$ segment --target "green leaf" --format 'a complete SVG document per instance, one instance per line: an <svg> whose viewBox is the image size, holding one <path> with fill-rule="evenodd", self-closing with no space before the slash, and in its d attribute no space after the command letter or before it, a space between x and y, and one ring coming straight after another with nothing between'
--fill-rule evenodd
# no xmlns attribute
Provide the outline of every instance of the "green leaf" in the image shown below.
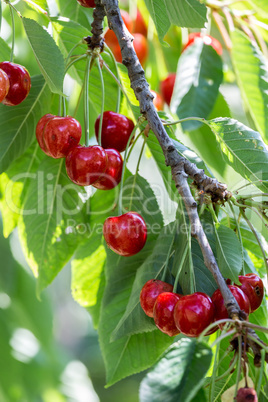
<svg viewBox="0 0 268 402"><path fill-rule="evenodd" d="M147 374L141 384L140 391L140 401L143 402L178 402L176 401L190 402L200 389L205 380L205 375L209 368L212 357L212 349L205 343L201 343L194 339L184 338L172 345L161 360L157 364L152 371Z"/></svg>
<svg viewBox="0 0 268 402"><path fill-rule="evenodd" d="M157 330L147 333L131 335L123 337L110 343L110 336L125 312L135 278L138 269L150 255L155 245L155 242L163 224L162 216L153 193L148 184L143 178L137 176L136 183L133 191L134 178L130 177L126 182L124 194L124 205L126 208L128 198L132 198L132 210L137 211L146 221L148 232L148 238L145 246L137 255L130 257L122 257L107 249L107 260L105 273L106 277L106 284L103 298L99 328L100 344L106 368L107 384L109 386L127 376L136 373L149 367L156 361L166 348L173 341L170 337Z"/></svg>
<svg viewBox="0 0 268 402"><path fill-rule="evenodd" d="M164 36L168 30L171 23L173 23L181 27L202 28L207 20L206 17L206 9L205 5L201 4L196 0L180 0L179 2L176 0L145 0L146 5L155 24L160 41L162 41Z"/></svg>
<svg viewBox="0 0 268 402"><path fill-rule="evenodd" d="M140 305L140 300L139 298L142 287L147 281L154 278L161 279L166 263L168 263L167 258L169 259L174 248L172 246L176 236L176 229L177 227L176 222L172 222L172 223L164 227L160 233L152 252L137 271L128 303L124 314L113 332L111 336L111 340L118 339L123 336L146 332L155 330L155 325L153 320L147 316L145 314Z"/></svg>
<svg viewBox="0 0 268 402"><path fill-rule="evenodd" d="M263 14L266 14L267 19L268 17L268 5L266 0L248 0L249 2L261 15L262 17L266 16Z"/></svg>
<svg viewBox="0 0 268 402"><path fill-rule="evenodd" d="M11 163L22 155L32 143L35 137L35 128L38 121L43 115L49 111L51 98L51 94L42 76L34 76L32 79L32 87L28 96L20 105L13 107L8 107L0 103L0 173L4 172L11 164Z"/></svg>
<svg viewBox="0 0 268 402"><path fill-rule="evenodd" d="M34 20L27 18L23 17L22 19L25 30L26 33L34 54L41 71L48 84L51 91L55 93L62 94L63 88L64 72L65 68L64 64L64 60L61 52L54 40L46 30L42 27Z"/></svg>
<svg viewBox="0 0 268 402"><path fill-rule="evenodd" d="M238 30L232 31L232 59L238 82L246 107L249 111L254 121L255 126L262 136L268 139L268 115L267 111L268 101L268 68L266 59L258 47L252 43L248 36Z"/></svg>
<svg viewBox="0 0 268 402"><path fill-rule="evenodd" d="M219 267L220 271L225 278L230 278L232 281L237 282L239 274L242 268L242 250L241 245L238 238L233 230L223 225L218 225L215 232L216 237L217 260Z"/></svg>
<svg viewBox="0 0 268 402"><path fill-rule="evenodd" d="M221 150L224 158L230 166L243 177L267 193L268 185L260 180L268 180L268 153L266 144L262 140L260 134L239 122L233 119L225 118L220 118L207 121L210 127L220 144Z"/></svg>
<svg viewBox="0 0 268 402"><path fill-rule="evenodd" d="M5 40L4 41L1 37L0 39L0 60L9 60L11 52L11 51Z"/></svg>
<svg viewBox="0 0 268 402"><path fill-rule="evenodd" d="M218 96L218 90L223 78L222 64L222 60L212 46L205 45L202 39L196 40L194 44L186 49L181 56L178 63L176 80L171 102L171 108L172 112L177 114L180 119L191 117L196 117L207 118L211 112ZM202 123L192 120L182 123L183 129L190 131L199 127Z"/></svg>
<svg viewBox="0 0 268 402"><path fill-rule="evenodd" d="M45 155L41 150L36 141L18 160L14 162L6 172L1 174L0 179L0 207L2 214L4 232L4 236L8 237L9 235L17 225L19 217L22 211L23 199L26 193L30 180L35 174L36 169Z"/></svg>
<svg viewBox="0 0 268 402"><path fill-rule="evenodd" d="M100 236L94 232L86 242L78 247L72 260L72 281L71 285L73 298L82 306L86 308L92 316L95 326L97 326L99 316L100 302L100 298L102 290L104 271L104 267L106 259L106 253L104 248L100 241ZM76 229L82 231L87 230L86 224Z"/></svg>
<svg viewBox="0 0 268 402"><path fill-rule="evenodd" d="M46 10L48 9L47 2L46 0L33 0L35 1L27 2L27 5L31 7L35 10L41 12L39 11ZM41 8L42 10L39 9Z"/></svg>
<svg viewBox="0 0 268 402"><path fill-rule="evenodd" d="M71 183L65 172L64 160L53 160L50 158L45 158L39 167L36 176L31 182L25 200L23 213L19 220L19 233L25 256L34 274L37 278L38 291L40 291L50 284L57 274L68 261L83 238L76 229L77 225L84 223L85 219L81 197L83 194L84 189Z"/></svg>

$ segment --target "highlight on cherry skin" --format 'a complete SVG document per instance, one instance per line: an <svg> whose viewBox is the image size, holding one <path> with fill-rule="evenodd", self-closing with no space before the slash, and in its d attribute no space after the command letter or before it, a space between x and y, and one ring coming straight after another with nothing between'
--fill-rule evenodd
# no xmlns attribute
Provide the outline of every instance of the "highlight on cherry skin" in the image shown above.
<svg viewBox="0 0 268 402"><path fill-rule="evenodd" d="M65 161L67 174L72 182L78 185L83 186L87 186L92 184L97 181L100 177L105 171L107 167L108 160L107 155L105 151L102 147L96 145L87 147L79 145L71 149L67 156Z"/></svg>
<svg viewBox="0 0 268 402"><path fill-rule="evenodd" d="M108 247L113 251L119 255L129 257L134 255L141 251L145 245L147 238L147 227L145 222L143 218L137 213L132 211L121 215L120 216L110 217L105 220L103 227L103 235Z"/></svg>
<svg viewBox="0 0 268 402"><path fill-rule="evenodd" d="M121 155L117 150L113 149L105 149L106 154L108 159L107 163L107 167L105 171L100 177L97 181L92 184L95 188L102 190L109 190L115 187L119 184L121 180L123 164L123 160Z"/></svg>
<svg viewBox="0 0 268 402"><path fill-rule="evenodd" d="M102 130L101 137L101 145L105 150L110 148L115 149L120 152L123 152L126 148L128 140L134 128L134 124L132 120L121 114L111 111L105 111L103 114ZM99 115L95 122L95 134L98 141L99 135L99 129L100 117Z"/></svg>
<svg viewBox="0 0 268 402"><path fill-rule="evenodd" d="M0 103L3 101L8 93L10 86L10 84L8 76L4 71L5 70L0 69Z"/></svg>
<svg viewBox="0 0 268 402"><path fill-rule="evenodd" d="M166 282L159 280L155 279L151 279L145 283L141 290L140 295L140 303L143 310L147 316L152 317L153 317L153 313L154 305L158 296L162 293L167 292L172 292L173 288L174 287L170 284Z"/></svg>
<svg viewBox="0 0 268 402"><path fill-rule="evenodd" d="M78 3L82 6L88 8L92 8L96 7L94 0L77 0Z"/></svg>
<svg viewBox="0 0 268 402"><path fill-rule="evenodd" d="M18 64L11 62L5 61L0 63L0 69L4 71L8 77L9 81L9 89L7 94L2 101L2 103L8 106L15 106L21 103L28 96L31 86L31 79L29 73L26 68Z"/></svg>

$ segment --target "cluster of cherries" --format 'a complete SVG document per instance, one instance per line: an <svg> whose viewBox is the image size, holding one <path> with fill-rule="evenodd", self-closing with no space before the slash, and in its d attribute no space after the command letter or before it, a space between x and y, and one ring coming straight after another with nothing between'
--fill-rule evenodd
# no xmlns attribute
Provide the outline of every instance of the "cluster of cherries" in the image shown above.
<svg viewBox="0 0 268 402"><path fill-rule="evenodd" d="M140 293L140 304L146 315L153 318L156 325L162 332L170 336L174 336L181 333L190 337L198 337L212 322L228 318L228 313L224 304L224 300L219 289L214 292L211 298L206 293L198 292L185 296L173 292L173 286L160 280L152 279L145 283ZM261 304L263 297L263 283L260 277L252 273L237 277L242 285L227 285L235 298L241 310L248 314L253 313ZM205 335L210 335L218 329L216 325ZM220 326L221 330L225 324L221 324Z"/></svg>
<svg viewBox="0 0 268 402"><path fill-rule="evenodd" d="M0 102L6 105L11 106L15 106L19 104L27 97L31 87L31 79L29 74L26 68L18 64L11 62L5 61L0 63Z"/></svg>
<svg viewBox="0 0 268 402"><path fill-rule="evenodd" d="M100 190L109 190L117 186L121 179L123 162L120 152L125 150L130 136L134 128L134 124L132 120L121 114L110 111L106 111L103 115L102 129L101 134L101 142L102 146L96 145L86 147L79 144L81 137L81 125L77 120L69 116L62 117L49 114L44 115L39 121L36 127L36 137L40 147L48 156L56 159L61 158L65 158L66 168L67 173L71 181L81 186L86 186L91 185ZM124 256L131 256L137 253L144 247L147 236L146 224L142 217L136 212L129 212L119 216L107 218L103 226L104 237L109 247L118 254ZM99 131L100 115L95 122L95 133L98 140Z"/></svg>

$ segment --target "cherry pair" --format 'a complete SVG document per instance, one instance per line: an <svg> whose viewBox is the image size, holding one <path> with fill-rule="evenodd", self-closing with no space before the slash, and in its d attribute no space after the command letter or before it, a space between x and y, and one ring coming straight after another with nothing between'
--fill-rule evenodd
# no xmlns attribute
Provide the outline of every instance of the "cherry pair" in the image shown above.
<svg viewBox="0 0 268 402"><path fill-rule="evenodd" d="M26 68L18 64L13 63L5 61L0 63L0 102L6 105L11 106L15 106L19 104L27 97L31 87L31 81L30 76Z"/></svg>
<svg viewBox="0 0 268 402"><path fill-rule="evenodd" d="M141 291L140 296L140 303L143 310L149 317L153 317L156 325L160 330L170 336L174 336L180 333L192 337L198 336L211 323L218 320L228 318L228 313L225 307L223 298L219 289L215 291L211 298L204 293L200 292L184 296L174 293L172 285L162 281L153 279L146 282ZM260 306L263 296L263 282L256 274L248 274L244 276L238 276L242 286L227 285L237 301L241 310L248 314L253 312ZM217 326L210 331L205 335L209 335L217 330ZM224 326L220 324L220 329Z"/></svg>

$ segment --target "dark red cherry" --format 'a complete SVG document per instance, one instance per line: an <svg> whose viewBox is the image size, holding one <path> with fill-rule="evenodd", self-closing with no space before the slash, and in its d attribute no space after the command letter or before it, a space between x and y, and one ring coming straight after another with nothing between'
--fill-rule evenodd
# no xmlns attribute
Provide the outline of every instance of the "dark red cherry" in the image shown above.
<svg viewBox="0 0 268 402"><path fill-rule="evenodd" d="M251 308L251 313L258 309L262 301L264 293L264 287L262 279L257 275L252 273L250 273L243 276L242 275L238 277L241 284L240 288L247 296L249 300Z"/></svg>
<svg viewBox="0 0 268 402"><path fill-rule="evenodd" d="M101 144L104 149L108 149L110 148L115 149L120 152L123 152L125 149L129 138L134 128L134 124L132 120L121 114L110 111L105 111L103 115L103 119L101 139ZM95 133L97 140L98 138L100 117L99 115L95 123Z"/></svg>
<svg viewBox="0 0 268 402"><path fill-rule="evenodd" d="M113 149L105 149L106 154L108 159L106 171L100 177L93 185L93 187L94 187L101 190L109 190L117 186L121 180L123 163L123 160L120 153L117 150Z"/></svg>
<svg viewBox="0 0 268 402"><path fill-rule="evenodd" d="M173 288L173 286L172 285L162 281L161 280L151 279L144 284L140 293L140 303L142 308L147 316L152 317L153 317L153 310L155 302L157 298L161 293L166 292L172 292Z"/></svg>
<svg viewBox="0 0 268 402"><path fill-rule="evenodd" d="M164 292L159 295L156 300L154 306L153 313L153 317L156 325L158 329L170 336L179 335L180 331L177 327L174 320L174 310L175 306L179 300L182 296L178 294L169 292Z"/></svg>
<svg viewBox="0 0 268 402"><path fill-rule="evenodd" d="M200 33L201 32L197 32L193 33L190 33L188 37L188 41L187 42L183 48L183 51L188 47L192 45L195 42L196 38L202 38L205 45L209 45L212 46L219 55L222 55L222 47L220 42L215 38L209 35L205 35Z"/></svg>
<svg viewBox="0 0 268 402"><path fill-rule="evenodd" d="M94 0L77 0L78 3L82 6L88 8L92 8L96 7Z"/></svg>
<svg viewBox="0 0 268 402"><path fill-rule="evenodd" d="M57 116L53 118L48 120L44 127L43 136L44 143L47 150L50 155L54 158L59 158L66 157L70 150L78 145L80 141L81 137L81 126L79 122L72 117L68 116L63 117Z"/></svg>
<svg viewBox="0 0 268 402"><path fill-rule="evenodd" d="M29 74L26 68L18 64L13 63L5 61L0 63L0 67L7 75L9 80L10 86L8 93L2 103L9 106L14 106L19 104L27 97L31 87L31 79Z"/></svg>
<svg viewBox="0 0 268 402"><path fill-rule="evenodd" d="M44 142L43 136L44 132L45 125L49 122L48 121L55 117L55 115L49 114L45 114L38 122L36 128L36 137L39 145L42 150L49 156L51 156L51 155L48 151Z"/></svg>
<svg viewBox="0 0 268 402"><path fill-rule="evenodd" d="M106 169L107 165L107 156L105 151L102 147L98 146L94 146L86 147L82 146L78 146L71 149L66 158L66 170L69 177L73 182L81 186L87 186L92 184L103 174Z"/></svg>
<svg viewBox="0 0 268 402"><path fill-rule="evenodd" d="M138 253L144 246L146 242L147 236L147 229L146 224L144 220L138 213L134 212L129 212L122 215L114 217L110 217L105 220L103 227L103 231L104 237L108 247L116 253L122 256L132 256Z"/></svg>
<svg viewBox="0 0 268 402"><path fill-rule="evenodd" d="M171 100L175 83L176 77L176 73L170 73L165 80L163 80L160 84L160 91L165 102L169 105L170 105Z"/></svg>
<svg viewBox="0 0 268 402"><path fill-rule="evenodd" d="M5 72L4 70L0 69L0 103L2 102L8 93L10 86L10 84L8 76Z"/></svg>
<svg viewBox="0 0 268 402"><path fill-rule="evenodd" d="M224 304L224 300L221 293L219 289L218 289L213 293L212 297L212 301L215 307L215 321L223 319L228 318L228 313L226 308ZM251 313L250 312L250 305L249 300L245 293L238 287L234 285L228 285L228 287L235 298L241 310L242 310L247 314ZM219 328L223 328L224 324L222 324Z"/></svg>
<svg viewBox="0 0 268 402"><path fill-rule="evenodd" d="M147 26L140 11L138 10L137 9L136 20L135 18L134 23L133 32L135 33L139 33L145 36L146 38L147 34Z"/></svg>
<svg viewBox="0 0 268 402"><path fill-rule="evenodd" d="M211 299L207 294L200 292L196 292L196 293L184 296L180 298L175 307L174 312L174 317L175 323L180 332L190 337L195 337L199 336L204 329L213 322L214 319L215 309Z"/></svg>
<svg viewBox="0 0 268 402"><path fill-rule="evenodd" d="M246 388L240 388L237 393L237 395L235 399L236 402L258 402L258 398L257 393L254 388L248 388L244 387Z"/></svg>

